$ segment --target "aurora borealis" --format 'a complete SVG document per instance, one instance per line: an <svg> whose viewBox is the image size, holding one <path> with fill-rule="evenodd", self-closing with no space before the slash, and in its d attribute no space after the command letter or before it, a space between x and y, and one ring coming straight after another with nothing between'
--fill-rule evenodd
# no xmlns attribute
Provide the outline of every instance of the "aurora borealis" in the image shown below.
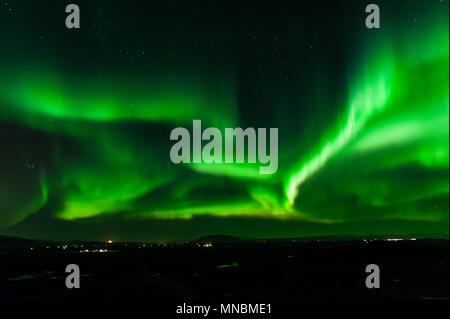
<svg viewBox="0 0 450 319"><path fill-rule="evenodd" d="M46 238L95 238L170 240L189 238L212 233L225 233L243 236L277 237L340 233L421 232L425 233L448 232L449 152L449 9L447 0L378 1L381 11L381 28L367 30L364 24L366 3L359 1L319 1L308 3L289 1L199 1L78 1L81 11L81 30L67 30L64 25L66 3L49 3L43 7L39 1L4 1L0 6L0 232L10 234ZM278 127L278 171L272 175L259 175L259 164L173 164L169 159L171 129L180 126L190 127L196 118L223 131L227 127Z"/></svg>

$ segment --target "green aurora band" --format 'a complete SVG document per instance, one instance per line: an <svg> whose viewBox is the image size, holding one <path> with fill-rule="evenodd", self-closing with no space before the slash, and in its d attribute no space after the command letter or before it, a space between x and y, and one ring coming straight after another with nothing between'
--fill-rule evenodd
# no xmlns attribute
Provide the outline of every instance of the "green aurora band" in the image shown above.
<svg viewBox="0 0 450 319"><path fill-rule="evenodd" d="M407 12L396 11L386 15L381 30L358 30L364 37L355 37L354 50L345 56L345 74L317 63L316 72L296 75L310 80L289 82L302 92L310 86L312 92L306 97L284 90L279 83L275 95L268 89L275 80L249 82L239 69L238 40L228 38L203 61L201 53L192 53L187 45L165 59L161 53L158 64L152 64L151 48L144 48L132 62L123 62L115 55L97 56L110 49L107 42L115 37L104 28L100 30L106 34L98 46L89 45L72 53L53 42L67 34L65 30L38 46L39 31L31 30L19 41L18 23L4 11L1 24L3 36L9 40L0 44L0 133L4 134L0 141L0 228L17 224L34 214L47 213L53 218L68 220L104 218L118 213L126 219L189 219L198 215L225 217L237 216L325 223L390 220L433 221L448 224L449 159L449 61L448 2L433 1L425 12L416 12L431 18L416 22L412 33ZM192 119L201 119L204 126L225 127L279 127L279 170L273 175L258 174L259 164L193 164L178 166L169 161L170 130L178 126L192 128ZM301 70L311 57L302 59L302 48L296 47L287 55L293 70ZM94 52L85 64L79 61L86 50ZM281 45L288 53L290 45L288 36ZM254 57L255 66L269 59ZM162 36L156 39L155 47L162 47ZM65 40L81 43L81 37Z"/></svg>

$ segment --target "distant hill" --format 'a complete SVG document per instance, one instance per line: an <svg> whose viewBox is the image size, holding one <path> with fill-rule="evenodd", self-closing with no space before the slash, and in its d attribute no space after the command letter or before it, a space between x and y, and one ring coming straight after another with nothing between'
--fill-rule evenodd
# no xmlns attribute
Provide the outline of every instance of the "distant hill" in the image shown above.
<svg viewBox="0 0 450 319"><path fill-rule="evenodd" d="M0 236L0 251L4 251L28 249L31 247L36 245L36 242L32 240L15 237L5 236Z"/></svg>
<svg viewBox="0 0 450 319"><path fill-rule="evenodd" d="M194 243L203 243L201 244L208 243L213 243L211 244L217 243L215 244L222 243L237 243L242 241L238 238L232 236L226 235L211 235L209 236L202 237L194 241Z"/></svg>

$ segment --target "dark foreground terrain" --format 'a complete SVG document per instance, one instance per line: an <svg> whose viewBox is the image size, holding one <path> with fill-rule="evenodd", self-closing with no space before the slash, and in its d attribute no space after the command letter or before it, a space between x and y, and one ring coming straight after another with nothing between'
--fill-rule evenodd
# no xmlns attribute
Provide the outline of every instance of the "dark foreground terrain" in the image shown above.
<svg viewBox="0 0 450 319"><path fill-rule="evenodd" d="M316 299L449 299L448 240L356 241L336 242L284 240L268 241L237 241L209 242L208 239L191 243L167 245L95 243L72 243L67 247L42 244L35 248L31 242L10 243L11 249L3 248L0 253L0 299L47 299L147 297L160 298L235 300ZM68 264L78 264L81 275L81 289L67 289L65 285L65 269ZM366 274L365 269L368 264L376 264L380 267L381 289L367 289L365 285Z"/></svg>

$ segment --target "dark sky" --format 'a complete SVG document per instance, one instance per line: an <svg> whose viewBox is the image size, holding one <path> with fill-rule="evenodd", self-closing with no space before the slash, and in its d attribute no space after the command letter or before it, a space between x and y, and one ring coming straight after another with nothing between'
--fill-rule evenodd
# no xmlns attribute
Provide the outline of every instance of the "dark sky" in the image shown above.
<svg viewBox="0 0 450 319"><path fill-rule="evenodd" d="M283 237L337 234L400 233L448 233L449 138L448 1L378 1L381 11L381 29L366 29L364 1L77 1L81 11L81 30L65 28L65 1L0 1L0 234L49 239L181 240L219 233L250 237ZM260 163L226 164L174 164L169 159L171 129L182 126L191 131L194 119L200 119L204 128L278 128L278 171L272 175L259 175Z"/></svg>

